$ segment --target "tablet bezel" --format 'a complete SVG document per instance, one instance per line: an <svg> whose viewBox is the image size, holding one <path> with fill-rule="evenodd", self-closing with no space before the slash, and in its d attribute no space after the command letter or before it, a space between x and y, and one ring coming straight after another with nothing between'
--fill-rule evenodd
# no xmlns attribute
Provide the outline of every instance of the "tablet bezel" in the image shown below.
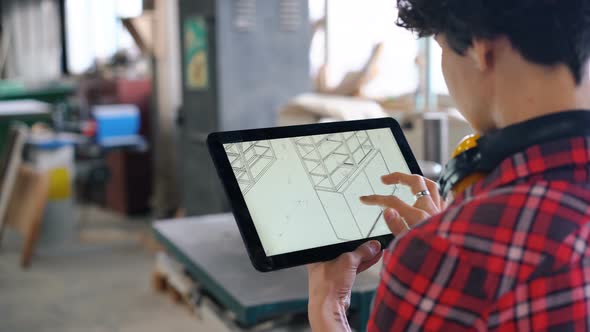
<svg viewBox="0 0 590 332"><path fill-rule="evenodd" d="M371 240L378 240L385 248L394 237L390 234L304 250L273 256L266 256L263 246L259 237L236 178L222 144L252 141L267 140L355 131L389 128L393 135L410 170L414 174L422 175L421 171L398 122L392 118L375 119L339 122L334 122L305 125L233 131L211 133L207 139L209 151L227 195L231 204L233 214L253 265L259 271L266 272L317 262L331 260L346 252L352 251L365 242Z"/></svg>

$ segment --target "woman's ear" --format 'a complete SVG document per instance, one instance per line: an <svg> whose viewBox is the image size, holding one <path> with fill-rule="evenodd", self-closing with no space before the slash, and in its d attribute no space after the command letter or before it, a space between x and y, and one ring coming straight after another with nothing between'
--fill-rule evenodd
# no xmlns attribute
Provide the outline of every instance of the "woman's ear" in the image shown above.
<svg viewBox="0 0 590 332"><path fill-rule="evenodd" d="M473 39L472 46L468 49L467 54L474 64L477 69L483 72L487 71L493 68L495 60L495 41L486 39Z"/></svg>

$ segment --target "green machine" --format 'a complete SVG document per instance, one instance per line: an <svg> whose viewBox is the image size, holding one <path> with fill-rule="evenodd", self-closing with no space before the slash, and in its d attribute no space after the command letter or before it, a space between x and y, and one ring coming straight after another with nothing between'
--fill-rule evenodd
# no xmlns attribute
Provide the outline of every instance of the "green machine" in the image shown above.
<svg viewBox="0 0 590 332"><path fill-rule="evenodd" d="M206 216L156 222L153 227L154 235L168 252L183 266L187 274L199 285L194 294L196 298L209 297L226 311L231 322L245 330L255 331L263 322L278 321L290 315L307 314L308 292L307 272L305 266L267 273L260 273L252 267L232 214L218 214ZM351 294L351 316L357 318L352 321L358 331L364 331L368 322L375 290L379 282L379 276L375 273L365 272L358 276ZM202 305L201 301L196 301L197 306Z"/></svg>
<svg viewBox="0 0 590 332"><path fill-rule="evenodd" d="M33 86L29 86L21 82L15 81L0 81L0 101L15 100L25 100L30 99L53 104L57 104L66 103L68 97L75 93L75 85L70 83L62 82L57 82L54 84L48 84Z"/></svg>
<svg viewBox="0 0 590 332"><path fill-rule="evenodd" d="M41 122L50 124L55 120L56 116L61 117L64 110L67 108L68 98L75 93L75 86L69 83L59 82L52 84L33 86L29 86L21 82L15 81L0 81L0 154L3 152L8 130L12 123L17 122L24 123L29 126L35 123Z"/></svg>
<svg viewBox="0 0 590 332"><path fill-rule="evenodd" d="M29 126L39 122L51 123L52 112L52 108L51 104L28 99L24 100L0 101L0 156L4 151L10 126L16 122L25 124Z"/></svg>

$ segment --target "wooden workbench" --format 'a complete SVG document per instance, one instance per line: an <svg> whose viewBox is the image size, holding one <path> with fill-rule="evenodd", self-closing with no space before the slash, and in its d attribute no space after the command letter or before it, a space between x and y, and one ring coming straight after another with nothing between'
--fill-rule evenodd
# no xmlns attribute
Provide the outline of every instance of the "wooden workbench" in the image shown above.
<svg viewBox="0 0 590 332"><path fill-rule="evenodd" d="M306 269L302 267L267 273L258 272L252 266L232 215L226 214L155 222L154 231L156 236L170 254L185 267L187 271L215 300L233 313L238 323L245 326L251 326L267 319L277 318L289 314L303 313L307 311L308 290ZM351 310L359 313L359 330L364 330L367 322L374 293L379 280L376 274L364 273L358 276L351 298Z"/></svg>

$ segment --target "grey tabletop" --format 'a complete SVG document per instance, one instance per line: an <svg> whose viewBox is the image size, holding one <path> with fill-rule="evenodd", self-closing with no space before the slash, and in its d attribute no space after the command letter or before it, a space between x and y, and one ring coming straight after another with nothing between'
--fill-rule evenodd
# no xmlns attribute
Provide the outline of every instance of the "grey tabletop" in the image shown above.
<svg viewBox="0 0 590 332"><path fill-rule="evenodd" d="M269 310L290 305L297 307L305 306L308 297L307 282L307 273L304 267L300 267L268 273L262 273L255 270L251 264L232 214L223 214L191 218L159 221L154 226L155 233L163 243L186 267L209 291L220 297L220 302L228 302L239 309L255 308ZM353 292L353 303L355 294L367 294L372 295L379 281L378 275L374 273L363 273L358 276Z"/></svg>

